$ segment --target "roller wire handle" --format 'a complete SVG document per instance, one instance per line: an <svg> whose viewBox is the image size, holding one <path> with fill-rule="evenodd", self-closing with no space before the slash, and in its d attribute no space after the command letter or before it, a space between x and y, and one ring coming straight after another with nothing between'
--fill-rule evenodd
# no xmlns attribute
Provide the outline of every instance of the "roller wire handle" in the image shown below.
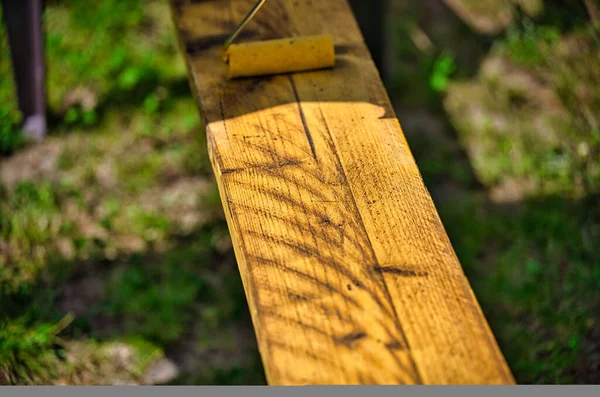
<svg viewBox="0 0 600 397"><path fill-rule="evenodd" d="M224 48L225 53L233 41L239 34L241 31L262 6L266 0L258 0L254 6L235 29L225 42Z"/></svg>

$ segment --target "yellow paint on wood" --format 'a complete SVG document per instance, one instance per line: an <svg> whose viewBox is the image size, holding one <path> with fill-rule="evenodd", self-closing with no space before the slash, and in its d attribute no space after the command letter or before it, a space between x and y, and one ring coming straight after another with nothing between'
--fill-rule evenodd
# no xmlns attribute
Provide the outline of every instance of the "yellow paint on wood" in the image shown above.
<svg viewBox="0 0 600 397"><path fill-rule="evenodd" d="M219 55L229 27L244 16L255 0L213 0L209 1L171 0L181 45L185 52L191 83L206 129L209 151L246 294L268 382L273 385L328 384L510 384L515 382L461 267L417 167L384 88L346 0L267 0L247 31L258 40L295 36L330 35L338 48L336 68L262 78L229 80Z"/></svg>
<svg viewBox="0 0 600 397"><path fill-rule="evenodd" d="M330 35L316 35L316 36L280 39L237 44L232 44L226 54L226 61L228 65L228 77L231 78L278 74L311 70L334 67L335 61L335 56L333 40Z"/></svg>

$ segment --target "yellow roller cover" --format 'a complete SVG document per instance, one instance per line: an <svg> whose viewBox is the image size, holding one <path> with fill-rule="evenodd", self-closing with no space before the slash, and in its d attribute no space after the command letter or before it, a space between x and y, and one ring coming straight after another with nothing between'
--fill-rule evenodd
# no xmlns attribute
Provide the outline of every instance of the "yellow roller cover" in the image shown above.
<svg viewBox="0 0 600 397"><path fill-rule="evenodd" d="M331 37L327 35L301 37L272 40L238 44L232 44L224 55L225 60L228 64L228 77L230 78L277 74L313 70L333 67L335 63L335 54L333 41Z"/></svg>

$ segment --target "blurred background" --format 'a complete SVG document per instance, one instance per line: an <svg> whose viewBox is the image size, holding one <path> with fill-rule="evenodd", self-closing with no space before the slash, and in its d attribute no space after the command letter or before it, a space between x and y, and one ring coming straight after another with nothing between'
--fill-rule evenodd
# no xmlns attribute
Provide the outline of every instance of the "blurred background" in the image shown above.
<svg viewBox="0 0 600 397"><path fill-rule="evenodd" d="M0 384L265 384L244 295L215 184L211 174L203 135L170 18L167 0L48 0L44 17L48 71L49 136L42 144L28 144L21 134L5 28L0 25ZM600 383L600 24L600 6L598 0L388 0L385 26L374 12L364 29L384 27L380 53L386 84L410 145L456 251L518 383ZM368 1L356 0L353 5L368 8Z"/></svg>

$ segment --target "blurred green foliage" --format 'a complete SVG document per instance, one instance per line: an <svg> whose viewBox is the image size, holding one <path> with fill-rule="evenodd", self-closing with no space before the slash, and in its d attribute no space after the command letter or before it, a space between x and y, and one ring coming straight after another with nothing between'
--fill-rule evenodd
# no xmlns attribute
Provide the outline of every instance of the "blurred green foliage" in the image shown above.
<svg viewBox="0 0 600 397"><path fill-rule="evenodd" d="M143 382L145 369L164 356L167 348L179 355L201 356L220 350L228 359L204 366L203 372L186 362L180 366L179 382L208 383L265 382L253 337L241 345L231 344L230 329L251 330L243 289L232 256L222 253L218 236L227 236L216 187L206 180L210 167L195 104L189 91L185 67L178 53L166 1L68 0L48 3L45 15L50 133L47 143L29 147L17 131L19 121L4 29L0 26L0 151L8 170L23 171L28 176L0 188L0 384L44 383L95 384ZM42 156L54 166L40 171L31 163L10 155L25 150L46 150ZM76 312L72 323L65 328L70 311Z"/></svg>
<svg viewBox="0 0 600 397"><path fill-rule="evenodd" d="M72 320L70 316L66 316L59 322L55 324L40 324L33 326L23 317L14 319L9 323L4 322L0 324L0 370L3 371L6 383L18 383L24 380L34 383L40 378L47 379L54 375L53 361L56 357L53 350L57 341L56 336ZM60 347L55 353L59 356L65 352Z"/></svg>
<svg viewBox="0 0 600 397"><path fill-rule="evenodd" d="M448 85L449 79L456 70L456 66L454 60L449 56L445 55L441 55L434 64L430 79L430 85L433 90L437 92L441 92L445 91Z"/></svg>
<svg viewBox="0 0 600 397"><path fill-rule="evenodd" d="M600 274L600 226L599 220L600 160L597 132L600 119L600 77L597 62L600 46L582 2L544 2L545 12L536 20L515 11L515 19L500 36L491 40L487 48L474 48L471 60L457 57L466 41L458 32L453 41L429 28L432 49L421 57L410 34L404 34L405 53L412 50L412 59L404 54L402 71L429 70L429 86L436 96L415 96L412 90L399 90L401 110L407 108L403 123L411 121L411 109L418 107L428 110L427 129L417 124L413 132L407 129L407 137L427 185L434 194L436 204L454 247L511 368L519 383L597 383L600 339L597 329L600 318L600 291L597 287ZM413 71L398 77L407 84L417 79ZM445 32L451 29L443 25L438 31ZM425 86L425 77L419 77L421 86ZM469 63L477 66L470 71Z"/></svg>
<svg viewBox="0 0 600 397"><path fill-rule="evenodd" d="M518 380L523 383L572 383L593 379L594 374L581 375L582 360L594 359L596 345L594 333L598 323L597 310L600 306L600 295L597 290L600 277L599 249L595 242L600 240L600 226L597 221L600 210L595 196L580 202L570 201L557 197L531 199L520 205L492 208L479 198L461 196L444 203L439 209L458 255L481 302L505 354Z"/></svg>
<svg viewBox="0 0 600 397"><path fill-rule="evenodd" d="M538 26L527 20L522 28L511 26L508 31L506 37L505 44L511 56L515 61L524 66L534 66L539 65L544 62L545 58L543 48L552 48L557 44L560 39L560 32L557 27L549 26Z"/></svg>

